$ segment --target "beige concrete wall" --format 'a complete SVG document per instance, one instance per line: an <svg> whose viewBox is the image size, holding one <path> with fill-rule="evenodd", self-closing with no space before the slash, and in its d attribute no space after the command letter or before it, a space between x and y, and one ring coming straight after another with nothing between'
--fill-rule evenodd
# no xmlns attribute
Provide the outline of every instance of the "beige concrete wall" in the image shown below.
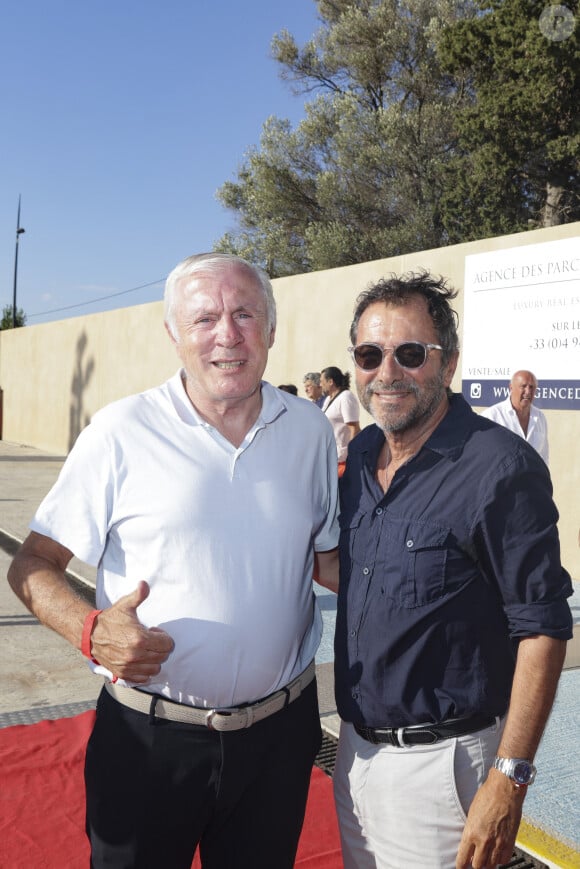
<svg viewBox="0 0 580 869"><path fill-rule="evenodd" d="M3 439L32 446L64 455L95 411L106 404L126 395L140 391L164 380L178 368L178 361L174 350L166 336L163 324L163 304L159 302L14 330L0 332L0 386L3 391Z"/></svg>
<svg viewBox="0 0 580 869"><path fill-rule="evenodd" d="M97 409L115 399L165 381L178 367L178 360L162 325L162 303L158 302L0 333L0 387L3 391L3 439L65 455L78 433ZM580 237L580 223L562 226L406 255L353 266L274 280L274 286L278 309L278 330L265 375L274 384L294 382L302 393L303 373L333 365L352 372L352 365L346 349L349 344L348 332L356 295L372 281L390 272L399 273L423 267L447 277L460 293L454 304L462 322L464 262L466 255L566 238ZM560 529L564 562L575 578L580 580L579 526L580 463L578 456L580 437L580 414L570 411L546 411L549 423L551 466L556 501L561 513ZM460 365L452 386L458 391L461 387ZM363 412L363 425L371 420Z"/></svg>

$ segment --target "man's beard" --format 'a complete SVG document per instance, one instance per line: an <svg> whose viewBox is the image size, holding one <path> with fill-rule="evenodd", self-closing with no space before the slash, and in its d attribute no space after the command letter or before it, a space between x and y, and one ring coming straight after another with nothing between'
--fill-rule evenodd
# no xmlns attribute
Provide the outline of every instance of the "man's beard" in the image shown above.
<svg viewBox="0 0 580 869"><path fill-rule="evenodd" d="M440 404L446 392L444 381L444 372L442 368L435 377L430 379L420 388L416 383L399 380L388 384L379 380L375 380L369 383L364 387L357 387L359 399L362 405L373 417L375 421L384 432L400 433L409 430L422 420L429 418ZM375 390L385 393L397 394L402 392L415 394L416 402L409 410L397 410L382 406L374 409L371 402Z"/></svg>

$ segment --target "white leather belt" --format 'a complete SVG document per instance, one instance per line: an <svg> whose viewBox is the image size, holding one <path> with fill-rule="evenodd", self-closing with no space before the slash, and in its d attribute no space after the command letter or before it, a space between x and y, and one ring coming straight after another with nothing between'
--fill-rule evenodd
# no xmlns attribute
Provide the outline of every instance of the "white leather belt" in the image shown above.
<svg viewBox="0 0 580 869"><path fill-rule="evenodd" d="M246 728L280 711L298 698L315 677L315 664L313 660L308 668L285 687L265 698L245 706L222 709L206 709L173 702L163 697L137 689L106 682L105 687L108 693L120 703L132 709L158 718L201 726L218 731L232 731Z"/></svg>

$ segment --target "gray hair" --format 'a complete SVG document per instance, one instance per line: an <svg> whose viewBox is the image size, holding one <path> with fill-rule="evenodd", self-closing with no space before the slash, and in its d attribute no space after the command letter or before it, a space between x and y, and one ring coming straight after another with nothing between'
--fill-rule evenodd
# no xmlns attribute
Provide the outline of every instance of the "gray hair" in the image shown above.
<svg viewBox="0 0 580 869"><path fill-rule="evenodd" d="M320 386L320 372L310 372L304 375L303 382L305 383L309 381L313 382L316 386Z"/></svg>
<svg viewBox="0 0 580 869"><path fill-rule="evenodd" d="M177 340L177 333L175 321L175 293L177 285L183 278L190 277L200 272L207 273L217 272L227 265L236 264L244 266L251 272L262 289L266 304L268 332L276 327L276 305L271 282L265 271L260 268L233 254L214 252L209 252L190 256L179 263L171 272L166 280L164 296L164 318L171 335Z"/></svg>

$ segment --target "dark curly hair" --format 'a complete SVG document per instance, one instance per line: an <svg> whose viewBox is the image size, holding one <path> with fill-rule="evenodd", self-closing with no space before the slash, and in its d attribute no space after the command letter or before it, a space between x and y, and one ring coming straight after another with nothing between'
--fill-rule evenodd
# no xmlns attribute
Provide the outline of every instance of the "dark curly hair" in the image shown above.
<svg viewBox="0 0 580 869"><path fill-rule="evenodd" d="M382 302L388 305L404 306L415 296L420 296L426 299L429 312L438 336L438 341L442 347L442 364L446 364L452 355L459 351L459 341L457 329L458 321L457 313L451 308L449 301L457 297L457 291L449 287L444 278L432 276L427 270L415 273L411 272L401 276L392 274L371 285L357 297L353 319L350 329L350 337L352 344L356 344L359 321L364 311L372 304Z"/></svg>

